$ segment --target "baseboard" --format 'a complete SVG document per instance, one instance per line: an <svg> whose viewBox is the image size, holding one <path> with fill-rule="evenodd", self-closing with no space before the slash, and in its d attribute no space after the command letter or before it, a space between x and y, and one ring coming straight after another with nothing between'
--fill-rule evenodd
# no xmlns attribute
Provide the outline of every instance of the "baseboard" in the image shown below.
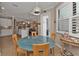
<svg viewBox="0 0 79 59"><path fill-rule="evenodd" d="M13 35L7 35L3 36L0 36L0 38L5 37L11 37Z"/></svg>

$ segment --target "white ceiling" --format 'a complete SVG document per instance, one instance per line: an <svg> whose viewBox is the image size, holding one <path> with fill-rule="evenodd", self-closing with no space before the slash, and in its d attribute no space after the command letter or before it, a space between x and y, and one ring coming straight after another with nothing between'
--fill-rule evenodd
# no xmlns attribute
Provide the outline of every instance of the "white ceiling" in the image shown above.
<svg viewBox="0 0 79 59"><path fill-rule="evenodd" d="M5 14L9 16L15 16L15 18L23 19L34 18L38 16L35 16L31 15L31 11L36 7L36 5L42 9L42 10L47 9L53 8L54 7L58 4L60 3L58 2L37 2L39 3L33 2L3 2L2 1L1 6L5 8L3 11L3 14Z"/></svg>

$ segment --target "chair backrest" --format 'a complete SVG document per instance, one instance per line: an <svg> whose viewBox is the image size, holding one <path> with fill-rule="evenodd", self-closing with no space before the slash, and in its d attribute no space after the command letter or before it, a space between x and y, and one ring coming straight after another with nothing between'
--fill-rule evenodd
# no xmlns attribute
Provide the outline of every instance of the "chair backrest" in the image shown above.
<svg viewBox="0 0 79 59"><path fill-rule="evenodd" d="M37 32L36 31L32 31L31 34L33 36L37 36Z"/></svg>
<svg viewBox="0 0 79 59"><path fill-rule="evenodd" d="M12 39L14 47L17 47L17 38L18 40L17 34L13 34L12 37Z"/></svg>
<svg viewBox="0 0 79 59"><path fill-rule="evenodd" d="M48 56L49 54L49 44L33 44L33 55L36 56L40 56L40 51L43 51L43 55L41 56Z"/></svg>
<svg viewBox="0 0 79 59"><path fill-rule="evenodd" d="M51 34L51 38L55 40L55 33L53 31Z"/></svg>
<svg viewBox="0 0 79 59"><path fill-rule="evenodd" d="M18 39L17 34L13 34L12 36L12 40L15 40L17 42Z"/></svg>

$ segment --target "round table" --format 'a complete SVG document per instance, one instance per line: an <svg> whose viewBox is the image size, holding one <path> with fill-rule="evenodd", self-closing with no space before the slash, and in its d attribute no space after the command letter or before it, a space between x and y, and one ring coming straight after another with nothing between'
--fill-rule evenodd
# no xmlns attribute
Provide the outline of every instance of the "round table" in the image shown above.
<svg viewBox="0 0 79 59"><path fill-rule="evenodd" d="M32 44L40 44L49 43L50 48L54 48L54 42L50 37L46 36L27 36L29 37L22 38L17 41L18 46L23 49L30 51L32 51Z"/></svg>

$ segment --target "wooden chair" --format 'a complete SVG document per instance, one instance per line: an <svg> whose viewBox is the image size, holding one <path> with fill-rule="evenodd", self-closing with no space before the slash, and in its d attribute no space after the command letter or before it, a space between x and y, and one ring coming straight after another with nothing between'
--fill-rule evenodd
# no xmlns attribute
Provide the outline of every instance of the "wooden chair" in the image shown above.
<svg viewBox="0 0 79 59"><path fill-rule="evenodd" d="M51 37L54 41L55 39L55 33L53 31L51 34Z"/></svg>
<svg viewBox="0 0 79 59"><path fill-rule="evenodd" d="M51 36L52 40L56 41L55 40L55 33L53 32L51 32ZM50 48L50 53L54 55L54 48ZM52 52L52 50L53 50L53 51Z"/></svg>
<svg viewBox="0 0 79 59"><path fill-rule="evenodd" d="M48 56L49 54L49 44L33 44L33 56L40 56L40 51L43 51L43 55L41 56Z"/></svg>
<svg viewBox="0 0 79 59"><path fill-rule="evenodd" d="M12 37L12 39L14 47L16 47L17 43L16 43L18 39L17 35L15 34L13 34Z"/></svg>
<svg viewBox="0 0 79 59"><path fill-rule="evenodd" d="M36 31L32 31L31 34L33 36L37 36L37 32Z"/></svg>
<svg viewBox="0 0 79 59"><path fill-rule="evenodd" d="M23 56L27 55L27 51L22 49L22 48L17 47L16 50L18 56Z"/></svg>
<svg viewBox="0 0 79 59"><path fill-rule="evenodd" d="M13 44L16 49L16 53L17 55L26 54L26 52L22 49L18 47L17 42L18 38L17 34L13 34L12 36Z"/></svg>

